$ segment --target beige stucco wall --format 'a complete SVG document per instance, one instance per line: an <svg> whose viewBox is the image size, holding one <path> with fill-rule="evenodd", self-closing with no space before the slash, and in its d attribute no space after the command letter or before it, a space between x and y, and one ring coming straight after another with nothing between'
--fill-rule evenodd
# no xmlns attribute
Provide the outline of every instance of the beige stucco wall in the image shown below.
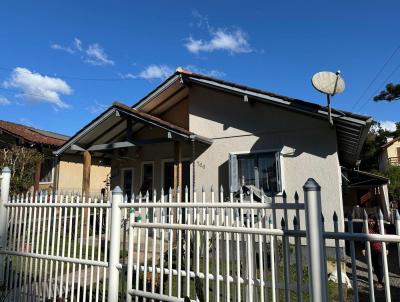
<svg viewBox="0 0 400 302"><path fill-rule="evenodd" d="M213 139L213 144L200 155L196 159L195 167L196 183L201 184L208 188L212 186L218 187L222 184L226 191L229 187L228 170L228 158L230 152L250 152L266 150L281 150L282 154L281 162L282 184L290 199L297 190L302 198L303 196L302 187L308 178L313 177L322 187L322 203L324 215L330 223L335 209L338 213L339 217L343 218L342 210L341 177L337 151L336 134L326 120L321 120L273 106L256 103L246 103L239 97L194 86L191 91L189 126L191 132Z"/></svg>
<svg viewBox="0 0 400 302"><path fill-rule="evenodd" d="M286 110L275 106L256 103L244 103L241 98L220 92L194 86L190 89L189 102L189 130L203 136L213 139L212 145L208 147L196 145L195 176L196 189L200 190L202 186L209 192L211 186L218 189L221 184L227 193L229 189L229 175L228 160L230 152L248 152L268 150L278 150L282 152L281 167L283 187L292 201L294 192L298 191L303 201L303 191L302 187L307 179L313 177L322 187L322 203L327 229L331 229L333 212L337 210L340 220L340 228L342 228L343 220L340 167L337 152L336 134L326 120L316 119L304 114ZM137 194L141 185L143 162L152 161L154 165L154 187L159 191L162 186L162 165L164 161L173 158L173 143L160 144L129 148L128 153L121 155L116 150L112 160L111 188L121 184L121 168L134 168L134 192ZM177 124L184 119L185 110L181 106L162 117L173 123ZM164 134L155 128L146 128L139 134L139 138L158 137ZM184 144L183 158L192 159L192 150L190 144ZM289 225L292 225L292 213L289 213ZM304 215L300 224L304 224Z"/></svg>
<svg viewBox="0 0 400 302"><path fill-rule="evenodd" d="M80 192L82 188L83 164L74 158L64 158L65 159L60 160L58 166L58 190L67 191L73 191ZM90 192L95 193L99 193L101 189L105 187L105 182L111 170L110 167L103 166L95 163L91 165L90 180Z"/></svg>
<svg viewBox="0 0 400 302"><path fill-rule="evenodd" d="M387 148L387 154L389 158L392 157L398 157L397 150L397 148L400 148L400 141L396 141Z"/></svg>
<svg viewBox="0 0 400 302"><path fill-rule="evenodd" d="M154 176L153 186L159 194L163 184L163 166L164 162L173 160L174 156L174 147L172 142L170 143L166 143L151 145L147 145L137 148L129 148L128 153L123 156L124 157L118 156L116 152L113 157L111 169L112 169L111 178L111 187L120 186L122 185L122 169L134 169L134 185L133 190L136 195L138 193L142 183L142 163L152 163ZM191 160L191 146L188 144L182 144L182 156L183 160Z"/></svg>
<svg viewBox="0 0 400 302"><path fill-rule="evenodd" d="M384 148L380 154L379 161L379 169L382 171L386 170L389 164L389 158L398 158L399 156L399 154L397 152L397 148L400 148L400 141L398 140L385 149Z"/></svg>

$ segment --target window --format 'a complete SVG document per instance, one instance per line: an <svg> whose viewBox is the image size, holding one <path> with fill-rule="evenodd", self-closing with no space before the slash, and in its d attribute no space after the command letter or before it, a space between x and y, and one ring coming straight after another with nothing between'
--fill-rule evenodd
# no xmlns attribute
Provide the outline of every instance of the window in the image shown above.
<svg viewBox="0 0 400 302"><path fill-rule="evenodd" d="M281 192L280 160L280 152L267 152L261 153L237 154L230 154L229 164L230 180L230 186L232 191L235 192L239 190L242 185L252 185L263 190L265 193L269 194Z"/></svg>
<svg viewBox="0 0 400 302"><path fill-rule="evenodd" d="M133 180L133 169L123 169L122 172L122 184L123 192L124 196L127 196L128 200L129 203L130 201L132 196Z"/></svg>
<svg viewBox="0 0 400 302"><path fill-rule="evenodd" d="M140 190L142 196L145 196L148 191L150 200L152 198L153 188L153 164L151 163L143 163L142 168L142 180Z"/></svg>
<svg viewBox="0 0 400 302"><path fill-rule="evenodd" d="M53 175L54 159L52 158L46 158L42 161L41 165L40 174L40 182L43 183L52 183L53 181Z"/></svg>

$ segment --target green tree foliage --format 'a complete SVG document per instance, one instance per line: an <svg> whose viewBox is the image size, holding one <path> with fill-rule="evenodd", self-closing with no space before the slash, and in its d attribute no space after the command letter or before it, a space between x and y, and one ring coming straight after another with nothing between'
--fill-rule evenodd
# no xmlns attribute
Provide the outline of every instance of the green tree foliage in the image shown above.
<svg viewBox="0 0 400 302"><path fill-rule="evenodd" d="M11 169L11 174L10 195L26 193L33 184L34 182L35 166L37 161L42 159L43 155L36 150L35 149L18 146L14 146L10 149L0 149L0 168L7 166Z"/></svg>
<svg viewBox="0 0 400 302"><path fill-rule="evenodd" d="M386 130L381 127L379 123L374 122L368 134L360 155L361 164L360 165L360 169L365 171L378 170L378 161L379 155L381 151L381 146L387 142L387 138L395 136L396 134L392 132ZM398 127L396 130L400 132L400 123L397 123Z"/></svg>
<svg viewBox="0 0 400 302"><path fill-rule="evenodd" d="M382 91L376 96L374 97L374 101L387 101L391 102L392 101L399 100L400 98L400 83L398 84L396 84L390 83L386 85L386 89Z"/></svg>
<svg viewBox="0 0 400 302"><path fill-rule="evenodd" d="M387 169L387 170L382 173L384 176L390 179L390 184L389 182L388 188L389 194L393 200L400 201L400 166L398 166L390 165Z"/></svg>

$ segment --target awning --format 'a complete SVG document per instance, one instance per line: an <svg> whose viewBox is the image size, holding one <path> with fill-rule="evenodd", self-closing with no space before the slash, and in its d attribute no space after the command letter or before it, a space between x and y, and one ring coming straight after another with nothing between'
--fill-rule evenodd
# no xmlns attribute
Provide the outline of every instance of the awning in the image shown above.
<svg viewBox="0 0 400 302"><path fill-rule="evenodd" d="M57 156L64 154L72 154L81 152L87 150L92 152L94 156L100 156L110 150L121 148L131 147L149 144L163 143L173 141L193 141L208 145L212 144L212 140L196 134L152 115L142 112L120 103L114 103L112 106L70 138L61 148L53 153ZM158 130L158 136L145 139L135 139L136 135L142 128L147 126L152 127Z"/></svg>
<svg viewBox="0 0 400 302"><path fill-rule="evenodd" d="M385 177L375 174L363 171L347 169L342 167L342 175L343 185L347 188L368 188L381 186L389 184L389 179Z"/></svg>

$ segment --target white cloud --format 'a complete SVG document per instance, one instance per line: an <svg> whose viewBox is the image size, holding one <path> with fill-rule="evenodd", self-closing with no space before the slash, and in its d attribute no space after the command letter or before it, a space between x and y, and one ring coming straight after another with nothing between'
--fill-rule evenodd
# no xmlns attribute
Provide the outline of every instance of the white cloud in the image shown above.
<svg viewBox="0 0 400 302"><path fill-rule="evenodd" d="M191 52L197 54L201 52L226 51L232 54L241 53L248 53L253 51L248 41L247 34L240 29L236 29L231 31L224 29L217 29L216 31L210 30L211 38L210 40L194 39L191 35L187 40L187 42L183 45Z"/></svg>
<svg viewBox="0 0 400 302"><path fill-rule="evenodd" d="M157 79L164 79L171 75L174 71L172 68L166 65L157 65L154 64L150 65L141 72L139 73L138 77L144 79L148 80Z"/></svg>
<svg viewBox="0 0 400 302"><path fill-rule="evenodd" d="M393 121L381 121L379 122L381 127L381 128L386 129L384 130L390 131L392 132L396 130L396 123Z"/></svg>
<svg viewBox="0 0 400 302"><path fill-rule="evenodd" d="M51 46L50 46L52 49L65 51L66 52L70 54L74 54L75 52L75 50L70 47L65 47L58 44L51 44Z"/></svg>
<svg viewBox="0 0 400 302"><path fill-rule="evenodd" d="M39 102L46 102L52 104L57 108L67 108L70 106L59 98L61 94L68 95L72 93L71 87L63 80L59 78L51 77L32 72L26 68L18 67L12 71L9 79L3 82L4 88L13 88L18 90L22 93L15 95L18 97L22 97L28 100Z"/></svg>
<svg viewBox="0 0 400 302"><path fill-rule="evenodd" d="M114 61L110 60L102 47L98 44L92 44L87 48L85 52L87 56L86 61L87 62L93 65L114 65Z"/></svg>
<svg viewBox="0 0 400 302"><path fill-rule="evenodd" d="M184 67L183 68L183 69L196 73L197 73L210 76L212 77L221 78L226 76L226 73L223 72L216 69L206 69L198 67L194 65L188 65Z"/></svg>
<svg viewBox="0 0 400 302"><path fill-rule="evenodd" d="M98 101L94 101L96 102L92 105L86 108L90 113L94 115L98 115L106 110L109 106L105 104L99 103Z"/></svg>
<svg viewBox="0 0 400 302"><path fill-rule="evenodd" d="M80 39L76 38L74 38L74 40L73 44L75 48L79 51L82 51L83 50L82 45L82 43Z"/></svg>
<svg viewBox="0 0 400 302"><path fill-rule="evenodd" d="M135 75L131 73L121 74L123 73L118 73L119 77L122 79L136 79L139 78Z"/></svg>
<svg viewBox="0 0 400 302"><path fill-rule="evenodd" d="M81 54L81 58L86 62L93 65L100 66L109 65L113 65L116 63L109 58L104 49L97 43L91 44L85 49L81 40L75 37L72 44L68 46L63 46L59 44L51 44L50 46L52 49L65 51L70 54Z"/></svg>
<svg viewBox="0 0 400 302"><path fill-rule="evenodd" d="M0 96L0 106L3 106L11 104L11 103L6 97L2 96Z"/></svg>
<svg viewBox="0 0 400 302"><path fill-rule="evenodd" d="M29 119L24 117L20 117L22 118L19 118L19 122L24 125L29 126L35 128L39 128Z"/></svg>

